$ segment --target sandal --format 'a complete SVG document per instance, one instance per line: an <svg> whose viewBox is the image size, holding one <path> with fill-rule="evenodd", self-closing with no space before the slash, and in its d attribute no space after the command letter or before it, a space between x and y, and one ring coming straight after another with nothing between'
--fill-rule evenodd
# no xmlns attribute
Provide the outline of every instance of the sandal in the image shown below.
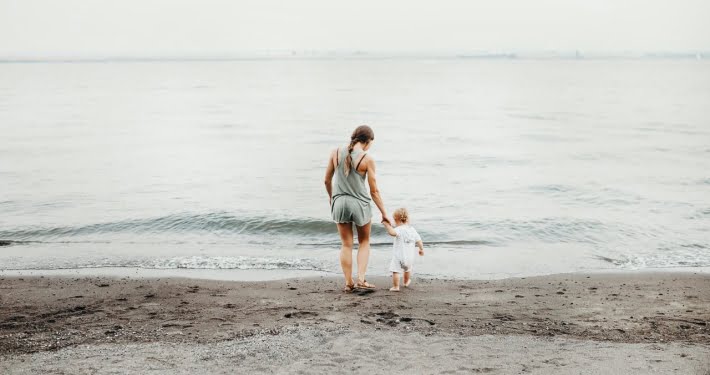
<svg viewBox="0 0 710 375"><path fill-rule="evenodd" d="M353 292L355 288L355 284L346 284L344 288L343 287L343 292L347 293L351 293Z"/></svg>
<svg viewBox="0 0 710 375"><path fill-rule="evenodd" d="M358 281L356 285L357 288L368 289L374 289L377 287L373 284L368 283L366 280L362 280L364 281Z"/></svg>

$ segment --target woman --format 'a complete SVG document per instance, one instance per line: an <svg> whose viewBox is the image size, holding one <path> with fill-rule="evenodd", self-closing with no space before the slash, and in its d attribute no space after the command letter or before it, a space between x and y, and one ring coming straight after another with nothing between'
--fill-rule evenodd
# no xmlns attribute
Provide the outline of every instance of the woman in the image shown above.
<svg viewBox="0 0 710 375"><path fill-rule="evenodd" d="M332 150L325 175L325 184L329 197L329 202L333 219L336 223L342 244L340 255L340 261L345 279L345 286L344 291L351 291L355 288L375 289L375 285L368 283L365 278L370 249L370 236L372 215L370 202L373 201L381 213L383 222L389 222L376 182L375 161L366 152L371 146L374 139L374 133L370 127L365 125L357 127L351 136L350 145ZM358 277L357 284L352 279L353 223L357 229L359 246L357 255ZM369 194L365 184L366 178L369 186ZM333 175L337 176L334 182Z"/></svg>

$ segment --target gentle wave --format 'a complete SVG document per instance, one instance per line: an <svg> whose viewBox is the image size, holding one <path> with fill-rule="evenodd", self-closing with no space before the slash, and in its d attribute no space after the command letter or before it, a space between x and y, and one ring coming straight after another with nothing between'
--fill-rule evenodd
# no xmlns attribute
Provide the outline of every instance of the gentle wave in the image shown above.
<svg viewBox="0 0 710 375"><path fill-rule="evenodd" d="M481 240L461 240L439 241L431 241L425 240L425 245L428 246L495 246L496 242ZM340 242L334 242L318 243L298 243L297 246L312 247L327 247L340 246ZM381 247L392 246L393 242L371 242L370 245L372 247Z"/></svg>
<svg viewBox="0 0 710 375"><path fill-rule="evenodd" d="M604 222L597 220L587 220L559 217L547 217L538 219L524 220L517 220L507 219L491 221L465 223L469 228L490 233L495 233L503 241L526 241L533 240L551 243L566 243L603 244L612 239L616 241L635 241L641 238L660 236L657 232L649 231L643 228L627 224L611 222Z"/></svg>
<svg viewBox="0 0 710 375"><path fill-rule="evenodd" d="M185 269L248 270L252 269L261 270L302 270L325 271L324 266L316 260L305 258L281 258L234 256L187 256L183 257L144 259L96 259L83 261L75 259L69 261L62 259L47 259L35 261L29 269L26 265L7 265L3 268L7 270L20 269L55 270L62 269L111 268L171 269Z"/></svg>
<svg viewBox="0 0 710 375"><path fill-rule="evenodd" d="M323 241L327 238L337 238L337 230L333 221L308 218L280 218L265 216L248 216L240 217L227 212L199 214L175 214L154 218L126 220L75 226L53 227L23 227L0 231L0 246L6 246L31 243L128 243L166 243L176 241L174 234L192 234L225 237L241 235L250 235L265 239L266 244L270 243L278 236L284 238L296 238L297 246L325 247L338 246L340 241ZM463 239L459 238L449 239L447 234L424 230L419 230L427 245L474 246L495 244L491 241ZM386 233L381 225L372 225L372 238L386 237ZM372 242L371 246L389 246L392 242ZM151 241L151 235L167 234L170 236ZM116 235L132 235L129 241ZM307 239L314 242L298 242Z"/></svg>
<svg viewBox="0 0 710 375"><path fill-rule="evenodd" d="M76 226L54 227L28 227L0 230L0 247L31 242L93 242L120 243L145 242L164 243L183 240L175 235L194 235L212 237L222 242L225 238L258 239L266 246L280 240L294 241L298 246L320 247L338 245L336 227L332 221L307 218L285 218L265 216L239 216L221 212L201 214L174 214L156 218L127 220ZM663 228L644 228L632 224L560 217L546 217L527 220L513 220L509 219L482 221L460 221L451 223L449 232L439 232L418 228L424 242L430 245L453 246L498 246L510 241L515 242L533 240L551 243L568 243L601 244L611 241L637 241L643 238L659 238ZM373 241L372 246L386 246L392 242L377 242L377 238L388 238L381 225L374 225L372 229ZM120 235L129 235L127 239Z"/></svg>
<svg viewBox="0 0 710 375"><path fill-rule="evenodd" d="M612 264L621 269L636 270L648 268L698 267L710 267L710 252L704 251L709 247L701 244L693 244L689 245L685 245L672 249L664 249L664 251L655 253L631 254L607 255L595 255L594 258Z"/></svg>
<svg viewBox="0 0 710 375"><path fill-rule="evenodd" d="M454 246L458 247L469 246L497 246L497 242L481 240L452 240L450 241L427 241L425 246ZM109 244L114 241L26 241L0 240L0 246L24 245L31 244ZM332 247L339 247L342 243L334 241L329 242L309 243L297 243L296 246L311 248ZM162 241L158 242L144 241L131 241L120 243L137 244L147 244L156 245L161 244L165 245L176 244L184 244L184 241ZM385 247L392 246L393 242L371 242L370 247ZM213 242L207 244L217 244L224 245L224 242Z"/></svg>
<svg viewBox="0 0 710 375"><path fill-rule="evenodd" d="M190 257L178 257L167 259L160 259L140 264L136 267L142 268L161 269L238 269L242 270L249 269L257 269L272 270L276 269L293 270L310 270L323 271L323 268L315 260L296 258L283 258L249 257L239 256L235 257L213 256L209 257L205 256L192 256Z"/></svg>
<svg viewBox="0 0 710 375"><path fill-rule="evenodd" d="M78 226L52 227L26 227L13 230L0 230L0 238L9 239L5 241L21 241L118 233L135 233L139 234L162 233L190 233L199 232L221 234L292 234L308 236L315 236L334 233L336 227L332 221L303 218L277 218L261 216L247 217L240 217L226 213L207 213L205 214L174 214L161 217L144 219L135 219Z"/></svg>

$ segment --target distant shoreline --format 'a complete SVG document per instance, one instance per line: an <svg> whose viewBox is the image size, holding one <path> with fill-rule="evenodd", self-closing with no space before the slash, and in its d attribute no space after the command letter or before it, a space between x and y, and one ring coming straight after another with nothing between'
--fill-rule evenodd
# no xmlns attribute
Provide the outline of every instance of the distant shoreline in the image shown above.
<svg viewBox="0 0 710 375"><path fill-rule="evenodd" d="M217 62L260 61L334 61L383 60L527 60L537 61L541 60L562 61L602 61L609 60L613 61L664 60L710 60L710 51L668 52L590 53L586 54L573 51L562 52L502 52L480 53L459 52L453 53L394 53L360 52L344 53L336 52L330 53L326 52L260 53L226 56L124 56L78 57L74 56L58 57L0 57L0 63L108 63L131 62Z"/></svg>

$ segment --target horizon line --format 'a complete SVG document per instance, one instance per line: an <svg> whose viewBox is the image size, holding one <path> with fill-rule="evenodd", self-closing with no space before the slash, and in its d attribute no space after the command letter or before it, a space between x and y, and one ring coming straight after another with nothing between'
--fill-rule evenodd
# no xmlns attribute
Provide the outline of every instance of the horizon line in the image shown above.
<svg viewBox="0 0 710 375"><path fill-rule="evenodd" d="M238 54L220 55L170 55L156 56L144 55L64 56L0 56L0 63L61 62L148 62L171 61L238 61L261 60L334 60L401 59L467 59L552 60L556 59L575 60L594 60L617 59L626 60L649 59L695 59L699 60L710 58L710 51L683 51L671 52L659 51L637 52L632 51L610 52L583 52L579 50L542 50L520 51L469 51L447 52L391 52L367 51L291 50L274 50Z"/></svg>

